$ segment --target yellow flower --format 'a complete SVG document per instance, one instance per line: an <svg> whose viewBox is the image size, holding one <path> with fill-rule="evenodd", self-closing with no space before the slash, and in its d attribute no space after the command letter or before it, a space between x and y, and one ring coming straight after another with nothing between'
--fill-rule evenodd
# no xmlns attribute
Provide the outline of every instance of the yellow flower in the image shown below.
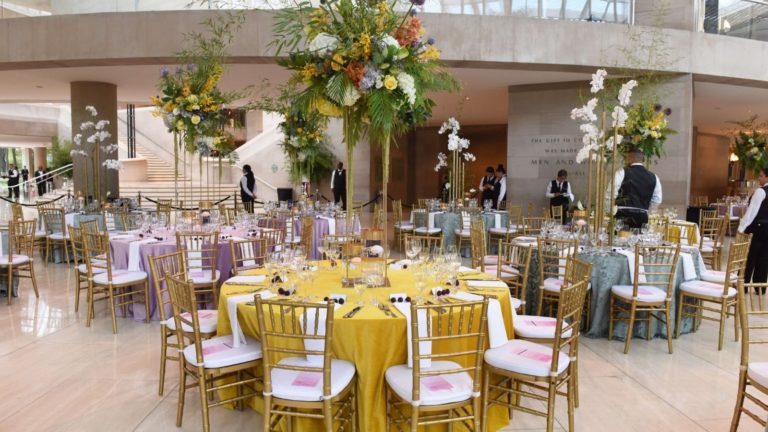
<svg viewBox="0 0 768 432"><path fill-rule="evenodd" d="M440 58L440 51L433 45L429 45L426 50L425 50L419 55L419 59L421 62L425 62L433 60L436 60Z"/></svg>
<svg viewBox="0 0 768 432"><path fill-rule="evenodd" d="M344 57L339 53L338 53L333 56L331 66L334 71L338 71L344 68Z"/></svg>
<svg viewBox="0 0 768 432"><path fill-rule="evenodd" d="M393 90L397 88L398 83L395 77L391 75L387 75L384 79L383 81L384 87L388 90Z"/></svg>
<svg viewBox="0 0 768 432"><path fill-rule="evenodd" d="M363 51L363 54L365 58L369 58L370 57L372 52L371 45L371 38L369 34L367 33L363 33L360 37L359 42L362 47Z"/></svg>
<svg viewBox="0 0 768 432"><path fill-rule="evenodd" d="M151 98L151 102L153 105L160 106L162 105L162 101L157 97L156 96L152 96Z"/></svg>
<svg viewBox="0 0 768 432"><path fill-rule="evenodd" d="M176 124L176 128L179 130L182 130L184 128L184 124L183 120L178 120Z"/></svg>
<svg viewBox="0 0 768 432"><path fill-rule="evenodd" d="M304 80L307 81L316 76L320 75L319 71L318 71L316 66L314 63L310 63L305 65L301 72L300 72Z"/></svg>
<svg viewBox="0 0 768 432"><path fill-rule="evenodd" d="M196 95L192 94L187 97L187 102L191 104L197 104L198 102L198 98Z"/></svg>
<svg viewBox="0 0 768 432"><path fill-rule="evenodd" d="M342 112L341 108L324 98L323 98L316 102L315 108L322 114L326 116L333 117L342 117Z"/></svg>
<svg viewBox="0 0 768 432"><path fill-rule="evenodd" d="M170 102L169 102L165 104L162 109L167 112L173 112L174 108L174 105Z"/></svg>
<svg viewBox="0 0 768 432"><path fill-rule="evenodd" d="M196 115L193 115L190 120L191 120L191 123L195 125L199 124L201 120L200 116Z"/></svg>
<svg viewBox="0 0 768 432"><path fill-rule="evenodd" d="M213 76L209 76L201 89L201 93L207 93L211 91L214 87L216 84L216 80Z"/></svg>
<svg viewBox="0 0 768 432"><path fill-rule="evenodd" d="M182 96L186 98L188 96L191 94L191 90L189 86L187 85L185 85L182 90Z"/></svg>

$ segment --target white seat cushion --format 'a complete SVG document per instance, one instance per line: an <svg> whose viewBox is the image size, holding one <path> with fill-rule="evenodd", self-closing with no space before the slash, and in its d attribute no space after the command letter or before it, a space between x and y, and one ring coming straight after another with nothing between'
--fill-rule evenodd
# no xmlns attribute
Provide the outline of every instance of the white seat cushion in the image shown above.
<svg viewBox="0 0 768 432"><path fill-rule="evenodd" d="M217 330L218 318L218 310L198 310L198 317L199 329L201 333L212 333ZM170 330L176 330L176 324L175 319L172 317L163 322ZM191 332L194 330L188 325L182 322L182 330L185 332ZM190 319L190 316L187 312L182 314L186 319Z"/></svg>
<svg viewBox="0 0 768 432"><path fill-rule="evenodd" d="M552 278L546 278L542 285L544 290L554 292L560 292L562 287L564 283L564 279Z"/></svg>
<svg viewBox="0 0 768 432"><path fill-rule="evenodd" d="M438 405L462 401L471 398L473 381L470 375L466 372L426 376L420 377L420 391L421 405ZM385 374L385 379L394 392L404 401L412 402L413 376L413 369L405 365L397 365L388 368ZM437 371L461 368L460 364L450 361L432 361L431 367L420 369L424 371Z"/></svg>
<svg viewBox="0 0 768 432"><path fill-rule="evenodd" d="M518 373L541 377L549 377L552 360L553 350L551 346L547 346L520 339L514 339L499 347L490 349L486 351L484 357L486 362L490 365L499 368ZM560 374L566 369L570 361L570 357L565 353L559 352L558 358L557 373Z"/></svg>
<svg viewBox="0 0 768 432"><path fill-rule="evenodd" d="M425 234L436 234L442 232L441 228L436 228L418 227L420 228L415 228L414 231L416 233Z"/></svg>
<svg viewBox="0 0 768 432"><path fill-rule="evenodd" d="M513 324L515 335L525 338L542 339L554 339L557 319L549 317L522 315L518 315L514 317ZM565 337L571 337L572 330L570 329L565 332ZM567 325L563 323L564 328Z"/></svg>
<svg viewBox="0 0 768 432"><path fill-rule="evenodd" d="M67 234L58 233L54 233L47 236L52 240L69 240L69 235Z"/></svg>
<svg viewBox="0 0 768 432"><path fill-rule="evenodd" d="M763 386L768 387L768 362L758 362L752 363L751 361L748 365L748 376L753 380L759 384Z"/></svg>
<svg viewBox="0 0 768 432"><path fill-rule="evenodd" d="M124 284L141 282L147 279L147 273L140 271L133 271L120 270L112 272L112 284ZM93 281L98 284L109 284L108 274L107 271L94 276Z"/></svg>
<svg viewBox="0 0 768 432"><path fill-rule="evenodd" d="M273 396L280 398L297 401L321 401L323 396L323 378L321 372L307 372L276 368L271 371ZM335 359L331 359L331 397L335 397L348 386L355 374L355 366L351 362ZM291 357L282 360L277 364L284 365L310 367L318 367L313 363L309 363L305 358L297 357Z"/></svg>
<svg viewBox="0 0 768 432"><path fill-rule="evenodd" d="M515 311L521 307L523 303L522 300L512 297L510 297L511 307L512 305L512 310Z"/></svg>
<svg viewBox="0 0 768 432"><path fill-rule="evenodd" d="M501 278L511 278L519 275L521 273L516 268L506 265L502 265L501 272ZM489 266L485 266L485 273L493 276L497 276L497 265L491 265ZM480 267L475 270L480 271Z"/></svg>
<svg viewBox="0 0 768 432"><path fill-rule="evenodd" d="M652 302L654 303L664 301L666 298L666 292L655 286L640 285L638 288L638 302ZM633 285L616 285L611 288L612 293L628 301L632 301L633 289Z"/></svg>
<svg viewBox="0 0 768 432"><path fill-rule="evenodd" d="M206 368L215 368L224 367L257 360L262 358L262 347L260 342L246 336L246 343L241 343L238 348L233 348L232 343L233 339L232 335L216 337L202 341L203 359L203 366ZM197 359L194 343L184 348L183 353L187 362L197 365Z"/></svg>
<svg viewBox="0 0 768 432"><path fill-rule="evenodd" d="M497 227L493 227L489 229L490 233L495 234L503 235L516 233L519 230L515 227L503 227L495 228Z"/></svg>
<svg viewBox="0 0 768 432"><path fill-rule="evenodd" d="M17 265L29 262L30 258L26 255L22 255L14 254L12 260L10 260L10 264ZM5 266L9 265L9 259L8 255L2 255L0 258L0 266Z"/></svg>
<svg viewBox="0 0 768 432"><path fill-rule="evenodd" d="M34 235L36 239L40 238L44 238L48 235L46 231L44 230L36 230Z"/></svg>
<svg viewBox="0 0 768 432"><path fill-rule="evenodd" d="M704 281L723 284L725 281L725 277L726 273L724 271L704 270L701 275L701 279ZM731 273L731 282L736 283L738 279L738 275L735 273Z"/></svg>
<svg viewBox="0 0 768 432"><path fill-rule="evenodd" d="M415 228L414 224L407 222L402 222L398 223L395 223L395 227L400 230L412 230Z"/></svg>
<svg viewBox="0 0 768 432"><path fill-rule="evenodd" d="M471 234L469 229L455 229L454 232L457 235L463 237L470 237Z"/></svg>
<svg viewBox="0 0 768 432"><path fill-rule="evenodd" d="M498 262L498 255L487 255L483 257L484 264L489 265L496 265Z"/></svg>
<svg viewBox="0 0 768 432"><path fill-rule="evenodd" d="M684 292L699 295L715 297L721 297L723 294L723 283L716 283L697 280L690 281L680 284L680 290ZM733 287L729 287L727 297L729 298L734 296L737 294L737 290Z"/></svg>
<svg viewBox="0 0 768 432"><path fill-rule="evenodd" d="M92 268L92 270L94 274L98 274L106 272L108 270L104 267L98 267L94 265ZM82 274L87 274L87 265L84 263L78 265L77 270ZM113 268L113 271L116 272L119 270Z"/></svg>
<svg viewBox="0 0 768 432"><path fill-rule="evenodd" d="M213 280L211 277L211 270L194 270L188 273L188 278L192 280L193 283L198 284L207 284L218 281L220 276L220 271L218 270L215 271L215 277Z"/></svg>

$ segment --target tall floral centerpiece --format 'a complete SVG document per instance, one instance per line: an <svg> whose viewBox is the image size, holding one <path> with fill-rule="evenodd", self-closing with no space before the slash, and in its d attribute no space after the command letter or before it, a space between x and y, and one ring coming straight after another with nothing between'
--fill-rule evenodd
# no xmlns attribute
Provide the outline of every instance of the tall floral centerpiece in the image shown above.
<svg viewBox="0 0 768 432"><path fill-rule="evenodd" d="M464 184L465 162L470 162L476 160L475 156L467 150L470 144L468 139L459 137L460 124L455 118L451 117L441 127L438 132L441 135L450 130L447 147L450 155L449 198L449 202L459 202L463 199L464 189ZM437 157L438 161L435 167L437 173L441 168L449 166L449 156L442 152L439 152Z"/></svg>
<svg viewBox="0 0 768 432"><path fill-rule="evenodd" d="M174 162L176 195L179 196L178 184L180 160L186 172L186 155L197 155L200 160L200 168L202 172L202 157L219 156L219 172L221 176L221 158L234 156L234 138L224 130L227 118L226 107L235 100L241 99L245 93L241 91L225 92L218 88L218 84L225 71L224 64L228 55L227 48L233 39L233 35L241 26L244 20L244 14L226 14L204 21L203 25L208 29L207 33L191 33L186 36L192 47L178 52L177 57L182 66L177 66L173 72L163 66L160 72L159 90L161 95L152 97L151 102L155 107L154 116L162 118L174 138Z"/></svg>
<svg viewBox="0 0 768 432"><path fill-rule="evenodd" d="M288 57L279 61L282 66L294 71L291 82L304 86L295 99L297 109L307 114L317 112L328 117L342 118L344 140L347 150L347 202L353 203L353 150L358 141L366 134L372 144L380 146L382 154L384 213L387 214L387 186L389 175L390 146L394 138L429 119L434 102L426 96L427 91L452 90L458 88L456 81L443 69L438 61L440 53L433 39L424 37L425 31L414 7L423 4L423 0L412 0L404 14L392 9L396 3L381 1L324 0L315 8L308 2L276 12L274 28L275 36L274 42L278 55L283 50L289 51ZM352 205L347 209L351 217Z"/></svg>
<svg viewBox="0 0 768 432"><path fill-rule="evenodd" d="M98 165L103 153L107 158L100 164L109 170L121 170L121 163L117 158L118 145L111 142L112 135L106 129L110 122L105 119L98 119L98 113L95 107L89 105L84 108L92 119L80 124L80 132L73 136L74 148L69 152L72 157L81 157L85 159L86 163L85 175L88 188L93 188L93 193L87 194L98 202L102 202L101 191L100 167Z"/></svg>
<svg viewBox="0 0 768 432"><path fill-rule="evenodd" d="M731 121L730 123L737 125L737 129L730 131L732 138L731 150L739 159L747 169L756 174L764 167L768 165L768 136L765 131L768 127L768 121L761 122L757 122L758 116L753 116L744 121Z"/></svg>
<svg viewBox="0 0 768 432"><path fill-rule="evenodd" d="M576 157L576 163L588 162L588 208L594 212L593 236L597 236L604 226L604 217L608 217L608 233L612 244L615 209L615 198L611 192L608 199L605 192L615 190L614 177L618 157L623 155L631 149L640 147L649 162L652 157L660 157L663 153L663 145L668 135L675 132L667 127L667 117L671 112L655 104L641 102L630 106L633 91L639 84L634 78L625 82L614 91L606 90L605 81L608 74L605 70L599 68L593 76L590 85L590 92L593 96L585 105L573 109L570 118L581 122L580 129L583 133L583 145Z"/></svg>

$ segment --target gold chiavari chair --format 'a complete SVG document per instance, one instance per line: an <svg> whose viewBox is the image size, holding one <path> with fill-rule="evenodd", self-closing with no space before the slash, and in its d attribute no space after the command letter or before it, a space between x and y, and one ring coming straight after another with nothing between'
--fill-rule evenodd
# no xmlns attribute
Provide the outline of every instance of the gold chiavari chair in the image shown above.
<svg viewBox="0 0 768 432"><path fill-rule="evenodd" d="M227 225L234 226L237 216L237 212L236 208L232 207L225 207L222 209L220 209L220 211L223 216L225 220Z"/></svg>
<svg viewBox="0 0 768 432"><path fill-rule="evenodd" d="M305 252L307 256L311 256L312 248L312 244L314 236L314 217L310 216L305 216L301 218L301 233L299 245L303 247Z"/></svg>
<svg viewBox="0 0 768 432"><path fill-rule="evenodd" d="M676 337L680 338L680 322L685 316L693 317L696 321L707 320L719 322L719 333L718 350L722 350L725 328L725 323L728 316L736 318L737 310L736 286L743 277L750 242L744 243L732 243L729 250L726 271L707 275L710 281L698 280L683 282L680 286L680 296L678 300L678 308L676 328ZM738 342L738 320L734 318L734 327L735 337ZM717 318L704 315L705 311L717 313ZM713 304L717 306L708 306Z"/></svg>
<svg viewBox="0 0 768 432"><path fill-rule="evenodd" d="M130 213L126 211L119 214L120 218L121 229L125 231L130 231L140 229L142 220L142 215L138 213Z"/></svg>
<svg viewBox="0 0 768 432"><path fill-rule="evenodd" d="M489 235L491 244L495 244L499 241L509 242L514 235L522 231L521 224L522 210L521 206L515 205L508 205L506 210L508 218L508 222L506 227L493 227L489 229Z"/></svg>
<svg viewBox="0 0 768 432"><path fill-rule="evenodd" d="M235 344L232 335L215 337L205 340L200 320L200 314L197 308L198 299L195 294L195 288L191 282L170 275L166 277L171 300L177 340L181 348L179 397L176 424L179 428L182 424L186 390L191 387L199 386L203 431L210 432L209 411L213 407L234 403L237 408L243 410L244 401L261 394L257 386L263 380L253 374L253 369L259 366L262 358L262 346L258 341L246 337L244 342ZM236 390L234 396L225 398L221 390ZM187 379L192 379L192 386L187 383ZM215 400L217 394L221 399Z"/></svg>
<svg viewBox="0 0 768 432"><path fill-rule="evenodd" d="M14 221L19 221L24 220L23 211L21 204L17 203L12 203L11 206L11 211L12 215L11 220Z"/></svg>
<svg viewBox="0 0 768 432"><path fill-rule="evenodd" d="M358 244L361 252L363 245L358 243L355 243L353 238L345 235L334 235L328 234L323 236L323 242L327 249L338 251L345 251L346 245L353 244ZM355 254L351 254L342 252L342 255L355 256L360 256L360 253ZM321 259L327 259L326 256L322 256ZM323 254L326 255L328 251ZM347 248L347 252L349 251Z"/></svg>
<svg viewBox="0 0 768 432"><path fill-rule="evenodd" d="M562 290L554 328L560 330L555 332L550 347L522 339L514 339L499 347L486 350L484 357L483 424L487 426L487 409L493 405L509 408L511 418L514 411L519 411L546 418L548 431L553 431L555 419L555 402L558 395L565 395L567 400L568 430L574 431L574 409L576 402L576 382L578 378L576 364L570 360L577 356L582 312L587 290L587 281L580 281ZM539 411L522 404L523 397L546 403L547 411ZM567 387L565 393L558 391L563 386Z"/></svg>
<svg viewBox="0 0 768 432"><path fill-rule="evenodd" d="M104 229L109 232L113 232L118 230L122 225L123 218L122 214L127 213L124 209L113 207L107 207L102 210L102 214L101 216L104 222Z"/></svg>
<svg viewBox="0 0 768 432"><path fill-rule="evenodd" d="M201 300L201 304L205 304L204 297L210 295L212 304L218 305L218 283L222 274L217 268L219 244L219 231L210 232L194 231L182 232L176 231L177 250L183 252L184 267L187 271L186 277L191 281L195 288L195 295Z"/></svg>
<svg viewBox="0 0 768 432"><path fill-rule="evenodd" d="M613 333L614 321L628 321L624 353L628 354L632 338L635 321L647 321L647 339L651 339L653 318L666 324L666 330L669 354L673 352L672 342L671 311L671 305L675 273L679 256L680 245L668 246L645 245L635 244L634 272L633 285L615 285L611 289L609 316L609 340L613 340ZM638 312L647 312L647 318L637 318ZM664 319L654 313L664 312Z"/></svg>
<svg viewBox="0 0 768 432"><path fill-rule="evenodd" d="M476 217L471 220L469 225L470 235L470 252L471 266L477 270L482 272L486 272L486 261L487 247L484 226L484 219L480 217ZM494 257L493 264L498 263L498 257ZM461 249L457 249L457 252L461 253ZM493 274L495 274L495 270L494 268Z"/></svg>
<svg viewBox="0 0 768 432"><path fill-rule="evenodd" d="M113 270L108 234L82 232L82 236L84 245L87 276L89 282L88 295L88 310L86 326L89 327L93 317L94 301L103 299L107 301L111 312L113 333L117 334L116 307L120 306L125 317L127 313L126 305L143 303L146 315L145 322L149 323L150 317L148 286L148 278L147 273L140 271ZM100 299L95 298L97 294L103 295ZM106 271L100 271L95 269L106 269Z"/></svg>
<svg viewBox="0 0 768 432"><path fill-rule="evenodd" d="M568 259L576 256L578 252L578 240L562 240L538 238L539 287L537 311L537 315L541 316L545 301L549 303L549 315L551 316L554 305L559 302L562 287L566 284L566 278L568 267Z"/></svg>
<svg viewBox="0 0 768 432"><path fill-rule="evenodd" d="M34 243L36 220L31 220L11 221L9 225L8 248L8 254L0 256L0 268L4 269L7 273L7 304L12 305L13 289L13 279L14 275L19 278L27 278L31 279L36 298L39 298L39 292L37 287L33 261Z"/></svg>
<svg viewBox="0 0 768 432"><path fill-rule="evenodd" d="M85 232L94 233L98 233L100 232L99 221L96 219L92 219L88 220L82 221L79 224L82 231Z"/></svg>
<svg viewBox="0 0 768 432"><path fill-rule="evenodd" d="M481 394L483 353L486 333L488 298L479 301L465 302L454 302L447 305L410 303L412 335L410 342L412 348L411 365L405 364L389 367L385 373L385 391L387 431L394 427L402 431L401 425L405 425L407 430L415 431L428 425L447 425L450 431L456 422L474 431L481 431L482 398ZM433 382L451 387L451 392L432 391ZM432 344L431 352L423 348ZM435 349L438 343L445 349Z"/></svg>
<svg viewBox="0 0 768 432"><path fill-rule="evenodd" d="M406 233L412 233L415 227L411 222L403 219L402 202L401 200L396 200L393 202L394 224L394 241L401 252L405 250L405 246L404 242Z"/></svg>
<svg viewBox="0 0 768 432"><path fill-rule="evenodd" d="M426 209L430 200L429 198L418 198L417 201L417 207L421 209Z"/></svg>
<svg viewBox="0 0 768 432"><path fill-rule="evenodd" d="M709 204L709 200L708 196L707 196L701 195L703 196L697 196L696 198L696 202L697 206L706 206Z"/></svg>
<svg viewBox="0 0 768 432"><path fill-rule="evenodd" d="M523 217L523 234L527 236L538 236L541 232L542 226L546 218L544 217Z"/></svg>
<svg viewBox="0 0 768 432"><path fill-rule="evenodd" d="M712 218L705 218L701 220L700 229L701 235L699 249L705 264L709 265L714 270L720 270L723 244L725 239L725 235L727 228L726 219L722 217L716 217Z"/></svg>
<svg viewBox="0 0 768 432"><path fill-rule="evenodd" d="M699 220L715 218L717 217L717 210L715 209L701 209L700 212Z"/></svg>
<svg viewBox="0 0 768 432"><path fill-rule="evenodd" d="M176 323L172 313L171 300L168 286L167 277L171 276L180 279L186 279L186 271L182 252L177 252L149 257L151 277L154 285L158 311L160 318L161 350L159 386L159 395L163 396L166 369L168 360L179 362L178 352L183 348L176 338ZM218 310L201 310L197 309L201 338L208 339L216 334L218 320ZM193 328L183 325L181 329L185 332L191 332Z"/></svg>
<svg viewBox="0 0 768 432"><path fill-rule="evenodd" d="M266 257L269 252L269 238L248 238L243 240L229 240L231 257L233 265L232 271L232 275L235 276L244 271L263 267Z"/></svg>
<svg viewBox="0 0 768 432"><path fill-rule="evenodd" d="M43 218L46 234L45 263L47 264L51 254L51 251L54 247L61 246L64 252L65 262L69 262L68 243L69 241L65 223L64 209L60 208L46 208L44 207L40 210Z"/></svg>
<svg viewBox="0 0 768 432"><path fill-rule="evenodd" d="M381 228L366 228L361 230L360 241L364 244L369 244L372 242L377 242L381 243L384 239L384 230ZM355 240L355 236L346 236L351 238L351 242Z"/></svg>
<svg viewBox="0 0 768 432"><path fill-rule="evenodd" d="M198 209L201 210L209 210L213 209L213 202L209 200L202 200L198 202Z"/></svg>
<svg viewBox="0 0 768 432"><path fill-rule="evenodd" d="M284 242L286 247L292 248L297 244L302 243L302 238L297 231L296 225L299 225L299 228L303 228L303 224L304 220L296 216L290 214L276 215L274 219L276 223L276 228L280 228L284 230Z"/></svg>
<svg viewBox="0 0 768 432"><path fill-rule="evenodd" d="M443 237L416 235L406 235L406 244L411 241L417 241L421 243L422 247L421 253L423 257L425 253L427 256L431 253L440 253L443 249Z"/></svg>
<svg viewBox="0 0 768 432"><path fill-rule="evenodd" d="M156 202L156 212L159 217L165 217L166 224L170 224L173 202L173 200L169 199L158 199ZM183 208L183 204L179 201L179 208Z"/></svg>
<svg viewBox="0 0 768 432"><path fill-rule="evenodd" d="M268 228L257 231L257 237L267 240L268 253L277 252L284 250L284 239L285 231L281 229L271 229Z"/></svg>
<svg viewBox="0 0 768 432"><path fill-rule="evenodd" d="M75 313L79 311L80 294L82 290L86 290L86 297L89 285L88 274L85 262L85 251L83 242L82 231L81 227L75 227L69 224L68 228L74 260L75 280ZM94 271L101 272L106 271L106 269L99 268L95 268Z"/></svg>
<svg viewBox="0 0 768 432"><path fill-rule="evenodd" d="M518 310L525 307L526 301L526 291L528 283L530 264L533 248L529 246L519 245L509 242L499 241L499 265L497 269L496 277L504 281L508 286L510 290L512 305L513 309L523 312L523 310ZM512 277L504 277L505 273L513 273ZM505 266L507 266L507 272L503 272ZM515 268L516 272L508 271Z"/></svg>
<svg viewBox="0 0 768 432"><path fill-rule="evenodd" d="M355 421L357 404L355 365L347 361L333 358L332 351L334 336L334 304L332 300L324 304L294 302L283 300L262 300L261 295L255 294L255 306L263 350L264 401L263 430L267 432L278 429L278 424L284 419L290 424L292 417L307 418L322 420L325 432L331 432L336 424L340 430L356 430ZM287 347L286 341L294 341Z"/></svg>
<svg viewBox="0 0 768 432"><path fill-rule="evenodd" d="M768 344L768 339L765 338L765 331L768 327L765 322L768 318L768 311L748 309L746 303L747 288L743 285L740 278L737 283L737 310L742 331L738 389L730 431L735 432L739 429L739 425L742 413L753 419L763 428L767 426L766 417L768 406L764 401L768 394L768 378L765 372L768 368L768 362L755 362L750 360L750 346L755 345L761 345ZM752 408L745 406L745 399L751 400L752 405L762 409L762 413L755 413Z"/></svg>
<svg viewBox="0 0 768 432"><path fill-rule="evenodd" d="M534 217L534 204L530 202L529 202L527 206L527 217Z"/></svg>
<svg viewBox="0 0 768 432"><path fill-rule="evenodd" d="M507 201L505 200L503 200L499 202L497 208L498 210L502 211L506 210L507 206Z"/></svg>
<svg viewBox="0 0 768 432"><path fill-rule="evenodd" d="M564 217L563 206L552 206L554 207L550 207L550 211L546 213L550 213L551 218L557 221L562 224L564 221Z"/></svg>
<svg viewBox="0 0 768 432"><path fill-rule="evenodd" d="M462 246L467 242L471 242L471 237L470 226L472 222L473 217L471 213L465 209L460 212L460 226L453 231L457 240L457 251L461 254ZM483 256L486 254L484 252Z"/></svg>
<svg viewBox="0 0 768 432"><path fill-rule="evenodd" d="M658 233L662 233L664 240L670 241L669 218L665 216L657 215L649 215L648 226L650 227L654 227Z"/></svg>

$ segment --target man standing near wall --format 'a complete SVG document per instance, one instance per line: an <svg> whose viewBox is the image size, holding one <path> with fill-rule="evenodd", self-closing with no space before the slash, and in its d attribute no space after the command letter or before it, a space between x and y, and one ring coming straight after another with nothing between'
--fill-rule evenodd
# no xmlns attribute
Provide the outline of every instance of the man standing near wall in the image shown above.
<svg viewBox="0 0 768 432"><path fill-rule="evenodd" d="M331 187L333 192L334 198L334 203L338 204L340 200L342 203L342 207L345 211L347 206L346 197L346 171L343 167L343 163L338 161L337 169L333 171L331 182Z"/></svg>
<svg viewBox="0 0 768 432"><path fill-rule="evenodd" d="M35 171L34 176L37 185L38 197L42 197L46 191L46 173L42 166L39 166L37 171Z"/></svg>

